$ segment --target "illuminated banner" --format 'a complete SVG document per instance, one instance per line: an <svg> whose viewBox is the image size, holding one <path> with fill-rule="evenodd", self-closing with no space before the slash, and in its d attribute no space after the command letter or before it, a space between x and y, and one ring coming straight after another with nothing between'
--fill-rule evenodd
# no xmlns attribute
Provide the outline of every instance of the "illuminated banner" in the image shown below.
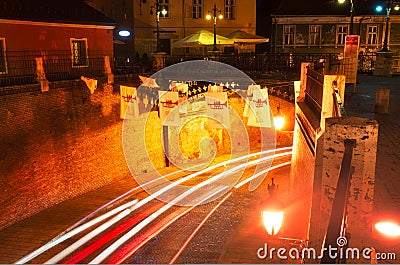
<svg viewBox="0 0 400 265"><path fill-rule="evenodd" d="M159 109L161 122L163 126L180 126L180 118L178 109L174 108L178 108L179 101L179 97L178 92L163 91L159 91Z"/></svg>
<svg viewBox="0 0 400 265"><path fill-rule="evenodd" d="M346 37L344 51L344 61L345 59L344 69L346 77L346 83L351 83L356 84L357 75L358 61L359 44L360 40L360 36L356 35L347 35Z"/></svg>
<svg viewBox="0 0 400 265"><path fill-rule="evenodd" d="M267 89L263 89L255 88L253 91L253 95L251 100L249 100L250 102L250 108L251 110L249 114L248 125L251 126L257 127L272 128L272 124L271 120L269 103L268 98L268 91Z"/></svg>
<svg viewBox="0 0 400 265"><path fill-rule="evenodd" d="M247 91L246 103L244 109L243 117L247 117L248 118L250 114L250 101L252 100L253 94L254 89L260 89L262 88L258 85L249 85Z"/></svg>
<svg viewBox="0 0 400 265"><path fill-rule="evenodd" d="M209 92L205 94L207 106L206 104L206 112L208 117L210 117L209 124L211 128L230 128L229 116L228 103L228 97L227 92L223 92L215 93Z"/></svg>
<svg viewBox="0 0 400 265"><path fill-rule="evenodd" d="M121 84L120 89L121 100L120 109L120 118L123 119L138 119L139 115L139 111L138 100L136 91L135 87L122 86Z"/></svg>

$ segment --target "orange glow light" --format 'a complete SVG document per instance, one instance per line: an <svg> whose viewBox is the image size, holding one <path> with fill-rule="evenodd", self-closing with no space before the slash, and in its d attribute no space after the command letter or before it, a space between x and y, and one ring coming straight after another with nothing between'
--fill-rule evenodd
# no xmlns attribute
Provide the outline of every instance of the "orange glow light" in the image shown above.
<svg viewBox="0 0 400 265"><path fill-rule="evenodd" d="M282 211L262 211L262 216L264 225L266 230L269 235L276 235L279 231L282 224L284 212Z"/></svg>
<svg viewBox="0 0 400 265"><path fill-rule="evenodd" d="M397 224L390 222L380 222L375 224L375 228L380 232L385 235L392 237L396 237L400 236L400 226Z"/></svg>

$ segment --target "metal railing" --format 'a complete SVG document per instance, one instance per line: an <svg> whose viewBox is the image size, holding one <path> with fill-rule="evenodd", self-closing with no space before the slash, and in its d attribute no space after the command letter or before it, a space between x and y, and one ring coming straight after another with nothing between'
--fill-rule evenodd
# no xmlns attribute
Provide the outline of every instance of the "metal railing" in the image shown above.
<svg viewBox="0 0 400 265"><path fill-rule="evenodd" d="M90 52L85 65L74 66L73 63L71 51L58 51L49 50L45 51L6 51L4 60L6 68L4 72L0 73L0 87L38 83L36 73L37 68L35 58L42 58L45 75L47 80L52 81L79 79L81 75L92 77L105 76L105 70L104 53L95 51Z"/></svg>

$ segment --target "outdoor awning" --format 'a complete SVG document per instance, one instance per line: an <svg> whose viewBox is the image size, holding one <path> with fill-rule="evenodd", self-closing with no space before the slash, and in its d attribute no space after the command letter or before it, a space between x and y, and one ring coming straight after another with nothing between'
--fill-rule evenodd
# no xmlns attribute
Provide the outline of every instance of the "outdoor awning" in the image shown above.
<svg viewBox="0 0 400 265"><path fill-rule="evenodd" d="M263 37L240 30L238 30L231 33L226 37L234 41L234 43L241 44L257 44L262 43L269 42L269 40L270 39Z"/></svg>
<svg viewBox="0 0 400 265"><path fill-rule="evenodd" d="M173 47L177 48L184 47L196 47L204 45L213 45L214 43L214 34L211 32L205 30L201 30L197 32L195 32L195 33L180 40L179 40L173 44ZM230 39L217 34L216 37L216 44L219 45L232 45L234 44L233 40Z"/></svg>

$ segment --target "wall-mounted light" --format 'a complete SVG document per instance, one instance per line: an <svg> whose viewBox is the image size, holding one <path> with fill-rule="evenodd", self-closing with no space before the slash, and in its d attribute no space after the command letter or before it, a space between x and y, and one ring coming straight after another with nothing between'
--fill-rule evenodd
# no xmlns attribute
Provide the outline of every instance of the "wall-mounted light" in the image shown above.
<svg viewBox="0 0 400 265"><path fill-rule="evenodd" d="M273 119L274 121L274 125L276 130L281 130L283 128L285 121L284 115L281 113L281 109L279 105L277 108L278 112L277 115L275 115Z"/></svg>
<svg viewBox="0 0 400 265"><path fill-rule="evenodd" d="M128 30L120 30L118 33L119 36L124 37L129 37L131 34L132 33Z"/></svg>
<svg viewBox="0 0 400 265"><path fill-rule="evenodd" d="M276 191L278 187L274 182L274 178L271 179L271 185L268 184L269 197L263 206L265 208L261 212L261 214L264 226L268 234L273 236L277 234L281 227L283 221L284 213L284 209L283 205L276 196Z"/></svg>
<svg viewBox="0 0 400 265"><path fill-rule="evenodd" d="M375 228L381 233L387 236L392 237L400 237L400 227L399 225L392 222L379 222L375 224Z"/></svg>

